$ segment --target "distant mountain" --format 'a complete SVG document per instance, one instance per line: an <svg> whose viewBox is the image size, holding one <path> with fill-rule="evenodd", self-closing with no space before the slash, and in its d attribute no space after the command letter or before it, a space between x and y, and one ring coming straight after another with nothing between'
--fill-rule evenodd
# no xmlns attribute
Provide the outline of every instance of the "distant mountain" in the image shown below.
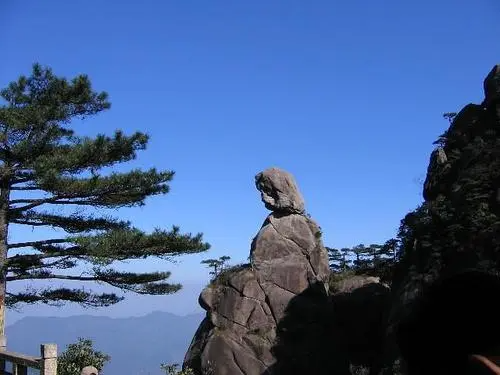
<svg viewBox="0 0 500 375"><path fill-rule="evenodd" d="M196 330L204 315L196 314L185 316L179 316L165 312L155 312L142 317L114 318L87 315L67 317L26 317L5 328L8 342L7 350L35 356L39 355L39 345L43 343L56 343L61 353L68 344L76 342L79 337L88 338L93 340L95 348L111 355L111 362L102 370L105 375L161 375L160 363L182 363L184 355Z"/></svg>

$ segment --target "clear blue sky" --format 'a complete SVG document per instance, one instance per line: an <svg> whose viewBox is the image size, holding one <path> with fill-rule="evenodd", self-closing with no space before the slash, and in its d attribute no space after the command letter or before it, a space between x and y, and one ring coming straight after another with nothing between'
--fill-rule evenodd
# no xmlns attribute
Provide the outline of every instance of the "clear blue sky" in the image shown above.
<svg viewBox="0 0 500 375"><path fill-rule="evenodd" d="M395 235L401 217L421 201L421 188L417 181L424 177L433 140L448 126L441 113L459 110L465 103L482 101L482 80L499 58L500 4L497 0L370 1L362 0L340 1L329 0L175 1L37 1L3 0L0 4L0 87L29 70L34 61L53 67L55 73L70 77L81 72L90 75L96 89L107 91L113 104L112 110L78 127L85 135L122 129L128 132L140 130L151 134L151 145L131 166L170 168L177 172L170 195L150 199L146 208L125 210L119 215L133 220L142 229L178 224L183 231L202 232L213 247L208 253L181 259L178 265L154 261L128 265L137 270L171 269L174 281L186 282L186 291L177 296L140 298L131 296L125 303L99 313L120 315L146 312L154 308L184 313L197 309L197 294L209 275L199 263L204 258L229 254L235 263L247 260L250 242L267 214L254 187L254 174L270 166L279 166L294 174L305 197L308 210L323 228L325 245L340 247L381 242ZM61 314L58 310L38 307L24 310L24 314ZM32 237L31 231L12 233L19 238Z"/></svg>

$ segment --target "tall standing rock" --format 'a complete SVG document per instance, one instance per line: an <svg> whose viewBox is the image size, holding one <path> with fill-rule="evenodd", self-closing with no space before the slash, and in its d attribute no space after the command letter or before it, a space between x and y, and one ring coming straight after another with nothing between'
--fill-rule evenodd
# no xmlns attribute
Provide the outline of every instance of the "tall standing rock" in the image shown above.
<svg viewBox="0 0 500 375"><path fill-rule="evenodd" d="M306 216L303 199L291 174L277 168L270 168L256 176L256 184L266 208L272 211L252 242L250 256L251 264L236 267L223 273L201 292L199 302L208 315L200 325L185 356L184 367L193 368L197 374L211 373L215 375L259 375L284 373L279 362L280 356L284 358L283 351L294 352L293 348L283 347L283 341L280 337L284 321L290 320L290 306L293 301L301 301L301 311L314 310L312 306L323 297L327 297L329 272L327 252L321 241L321 231L317 224ZM312 293L317 300L302 297ZM307 329L303 332L316 332Z"/></svg>

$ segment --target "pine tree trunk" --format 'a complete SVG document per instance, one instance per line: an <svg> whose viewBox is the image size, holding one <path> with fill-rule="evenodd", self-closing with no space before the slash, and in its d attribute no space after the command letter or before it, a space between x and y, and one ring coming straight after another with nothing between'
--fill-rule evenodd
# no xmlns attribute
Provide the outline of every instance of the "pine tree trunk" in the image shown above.
<svg viewBox="0 0 500 375"><path fill-rule="evenodd" d="M6 285L6 277L7 273L5 268L8 249L8 216L10 189L9 178L4 175L0 181L0 340L5 341L5 307Z"/></svg>

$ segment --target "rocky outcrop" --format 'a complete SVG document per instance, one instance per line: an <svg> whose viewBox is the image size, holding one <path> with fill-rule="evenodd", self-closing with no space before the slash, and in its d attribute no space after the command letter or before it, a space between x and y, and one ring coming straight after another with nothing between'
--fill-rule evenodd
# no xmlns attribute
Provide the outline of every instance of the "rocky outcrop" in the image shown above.
<svg viewBox="0 0 500 375"><path fill-rule="evenodd" d="M185 356L184 366L193 368L198 374L210 372L214 375L259 375L285 373L281 363L286 355L280 348L287 344L286 354L294 352L284 335L291 320L294 327L304 325L305 321L298 325L293 315L296 310L314 319L319 312L326 314L325 306L327 302L329 269L327 253L321 241L321 231L318 225L305 214L304 201L291 174L276 168L272 168L256 175L256 185L261 194L265 206L272 211L251 244L250 264L227 270L202 291L199 300L200 304L207 312L206 318L201 324ZM304 338L315 329L298 330L295 337Z"/></svg>
<svg viewBox="0 0 500 375"><path fill-rule="evenodd" d="M348 277L341 278L332 285L333 292L331 298L333 314L330 318L337 329L334 330L337 340L341 343L340 352L345 354L347 360L350 365L360 366L370 371L370 374L378 374L385 365L384 358L385 328L391 301L391 292L389 286L381 282L378 277L356 275ZM342 373L342 368L334 368L332 374Z"/></svg>
<svg viewBox="0 0 500 375"><path fill-rule="evenodd" d="M398 266L398 271L393 283L395 295L388 326L388 346L393 353L397 353L392 336L399 322L405 319L412 310L414 301L422 289L444 273L464 268L495 269L500 268L500 82L500 64L493 68L484 81L484 101L480 104L468 104L455 116L449 128L436 142L438 146L431 156L423 193L425 201L420 208L408 214L402 222L401 239L403 256Z"/></svg>

